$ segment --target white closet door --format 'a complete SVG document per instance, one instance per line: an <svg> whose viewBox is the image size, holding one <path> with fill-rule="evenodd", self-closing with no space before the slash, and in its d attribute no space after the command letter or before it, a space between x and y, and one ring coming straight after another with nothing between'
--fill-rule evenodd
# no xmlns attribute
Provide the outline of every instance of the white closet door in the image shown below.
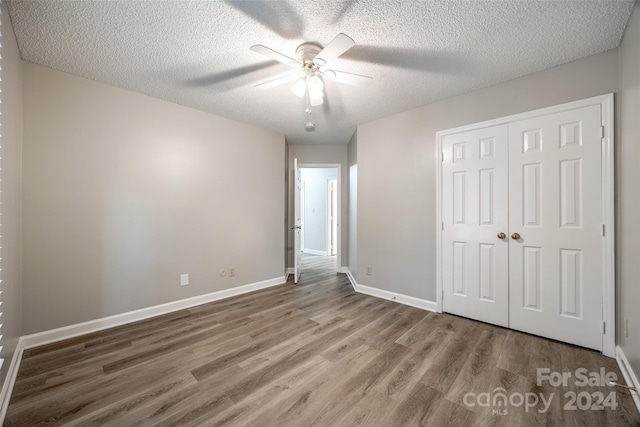
<svg viewBox="0 0 640 427"><path fill-rule="evenodd" d="M442 245L443 277L443 307L444 311L503 326L508 326L508 185L508 125L502 125L446 136L443 140L443 188L442 209L444 225ZM506 238L497 237L499 233L505 233Z"/></svg>
<svg viewBox="0 0 640 427"><path fill-rule="evenodd" d="M510 309L509 324L511 328L598 350L602 350L602 239L601 138L600 134L601 116L600 106L592 106L565 112L509 123L509 204L510 226L509 275Z"/></svg>

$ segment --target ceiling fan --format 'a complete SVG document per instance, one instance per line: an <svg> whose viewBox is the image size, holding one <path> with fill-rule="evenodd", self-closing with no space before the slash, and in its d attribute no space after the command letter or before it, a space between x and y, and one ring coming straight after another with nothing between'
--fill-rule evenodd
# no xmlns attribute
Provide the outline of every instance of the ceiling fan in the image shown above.
<svg viewBox="0 0 640 427"><path fill-rule="evenodd" d="M371 81L372 77L335 70L327 67L327 63L343 54L355 45L354 40L340 32L325 48L314 42L306 42L299 45L296 49L296 60L263 45L254 45L250 49L255 52L295 68L293 72L255 86L261 88L271 88L294 80L298 80L291 89L299 98L306 97L307 106L305 111L311 114L311 107L321 105L324 100L324 84L323 79L354 85L364 85Z"/></svg>

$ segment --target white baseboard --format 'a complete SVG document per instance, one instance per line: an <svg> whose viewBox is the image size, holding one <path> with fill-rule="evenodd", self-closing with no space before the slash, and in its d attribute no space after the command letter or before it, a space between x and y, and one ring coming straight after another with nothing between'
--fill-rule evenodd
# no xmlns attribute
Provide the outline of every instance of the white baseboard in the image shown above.
<svg viewBox="0 0 640 427"><path fill-rule="evenodd" d="M22 338L20 338L17 344L0 393L0 425L3 425L13 389L21 361L23 351Z"/></svg>
<svg viewBox="0 0 640 427"><path fill-rule="evenodd" d="M323 251L311 249L302 249L302 252L307 254L314 255L322 256L326 256L328 255L327 251Z"/></svg>
<svg viewBox="0 0 640 427"><path fill-rule="evenodd" d="M637 408L640 414L640 383L628 361L621 347L616 345L616 360L622 373L626 383L628 386L636 388L636 391L630 390L632 396Z"/></svg>
<svg viewBox="0 0 640 427"><path fill-rule="evenodd" d="M285 272L285 281L287 280L289 275L293 275L294 273L294 268L287 268Z"/></svg>
<svg viewBox="0 0 640 427"><path fill-rule="evenodd" d="M401 294L375 288L358 284L352 274L347 267L346 273L352 286L356 292L394 301L406 305L434 312L437 312L437 306L435 302L421 299Z"/></svg>
<svg viewBox="0 0 640 427"><path fill-rule="evenodd" d="M422 309L435 312L436 310L436 303L431 301L421 299L401 294L375 288L358 284L357 287L357 292L385 299L392 300L399 303Z"/></svg>
<svg viewBox="0 0 640 427"><path fill-rule="evenodd" d="M349 271L348 267L338 267L337 270L338 273L349 274L350 274Z"/></svg>
<svg viewBox="0 0 640 427"><path fill-rule="evenodd" d="M357 292L358 292L357 286L358 286L355 278L348 268L347 269L346 273L354 291Z"/></svg>
<svg viewBox="0 0 640 427"><path fill-rule="evenodd" d="M46 344L105 329L137 321L206 303L224 299L281 284L286 282L285 276L276 278L198 296L150 307L102 318L54 329L21 337L23 348L29 348Z"/></svg>

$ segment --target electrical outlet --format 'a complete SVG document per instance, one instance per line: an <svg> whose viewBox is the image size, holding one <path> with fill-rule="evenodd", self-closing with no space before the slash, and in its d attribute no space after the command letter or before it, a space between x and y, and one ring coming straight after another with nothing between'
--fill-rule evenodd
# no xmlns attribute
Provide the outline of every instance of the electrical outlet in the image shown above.
<svg viewBox="0 0 640 427"><path fill-rule="evenodd" d="M371 266L367 266L366 269L366 275L372 275L372 268Z"/></svg>
<svg viewBox="0 0 640 427"><path fill-rule="evenodd" d="M624 333L625 337L628 337L628 320L625 316L624 321Z"/></svg>
<svg viewBox="0 0 640 427"><path fill-rule="evenodd" d="M180 286L187 286L189 283L189 274L181 274L180 277Z"/></svg>
<svg viewBox="0 0 640 427"><path fill-rule="evenodd" d="M228 272L228 276L230 277L234 277L235 275L235 267L229 267Z"/></svg>

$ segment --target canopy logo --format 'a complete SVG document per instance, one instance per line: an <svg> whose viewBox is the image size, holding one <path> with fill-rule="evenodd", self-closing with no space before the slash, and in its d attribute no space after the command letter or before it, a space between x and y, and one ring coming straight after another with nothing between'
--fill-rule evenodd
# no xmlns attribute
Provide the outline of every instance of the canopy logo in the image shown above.
<svg viewBox="0 0 640 427"><path fill-rule="evenodd" d="M517 408L524 407L525 412L536 410L540 413L546 413L556 396L555 392L546 393L525 392L527 393L513 392L509 394L505 388L499 387L490 392L477 393L469 392L464 395L463 402L468 407L483 407L492 408L492 415L507 415L510 408ZM603 366L599 371L592 372L585 368L579 368L572 372L558 372L552 371L548 368L537 368L537 387L549 386L554 387L605 387L617 382L617 375L613 372L607 372ZM585 391L566 391L562 396L563 409L567 411L584 410L603 410L607 408L614 411L618 407L616 391L612 391L606 394L600 391Z"/></svg>
<svg viewBox="0 0 640 427"><path fill-rule="evenodd" d="M540 402L543 406L537 409L539 413L545 413L547 412L555 394L551 393L547 400L544 393L536 393L530 392L524 393L514 392L508 395L506 389L498 386L492 393L486 392L476 394L472 392L466 393L463 398L463 402L466 406L471 407L477 406L482 407L493 407L492 415L508 415L508 407L520 407L524 405L526 413L533 408L537 408Z"/></svg>

